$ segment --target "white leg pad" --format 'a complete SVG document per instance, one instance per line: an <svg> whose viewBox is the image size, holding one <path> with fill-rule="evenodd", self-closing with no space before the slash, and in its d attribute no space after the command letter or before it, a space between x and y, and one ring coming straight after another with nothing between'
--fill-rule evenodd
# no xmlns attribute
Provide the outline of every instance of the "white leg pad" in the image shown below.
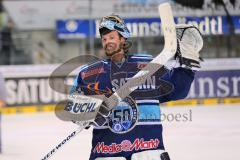
<svg viewBox="0 0 240 160"><path fill-rule="evenodd" d="M94 160L127 160L123 157L104 157L102 158L98 158Z"/></svg>
<svg viewBox="0 0 240 160"><path fill-rule="evenodd" d="M148 150L150 151L145 151L137 153L134 153L131 158L131 160L161 160L160 155L164 152L166 151L162 150Z"/></svg>

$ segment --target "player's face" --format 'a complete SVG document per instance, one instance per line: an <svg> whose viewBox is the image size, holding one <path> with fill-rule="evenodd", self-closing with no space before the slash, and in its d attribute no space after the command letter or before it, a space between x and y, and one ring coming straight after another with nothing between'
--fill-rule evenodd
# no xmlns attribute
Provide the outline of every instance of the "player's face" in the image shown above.
<svg viewBox="0 0 240 160"><path fill-rule="evenodd" d="M123 47L122 47L124 42L124 38L119 36L118 32L116 31L112 31L102 36L102 44L104 49L107 56L111 56L115 54L116 53L124 52L123 51Z"/></svg>

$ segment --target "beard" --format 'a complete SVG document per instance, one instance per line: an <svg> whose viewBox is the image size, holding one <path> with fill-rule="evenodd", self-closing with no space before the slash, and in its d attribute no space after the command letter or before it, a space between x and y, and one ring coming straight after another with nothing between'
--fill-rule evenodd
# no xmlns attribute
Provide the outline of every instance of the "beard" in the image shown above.
<svg viewBox="0 0 240 160"><path fill-rule="evenodd" d="M111 56L119 52L120 52L123 47L121 46L123 46L121 42L119 45L118 45L114 43L108 43L104 48L105 52L107 56Z"/></svg>

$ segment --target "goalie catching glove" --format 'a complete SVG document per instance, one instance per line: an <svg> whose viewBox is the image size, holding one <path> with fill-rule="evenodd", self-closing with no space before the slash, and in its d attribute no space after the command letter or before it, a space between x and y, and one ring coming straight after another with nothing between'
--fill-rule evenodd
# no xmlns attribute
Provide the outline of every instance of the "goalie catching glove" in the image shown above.
<svg viewBox="0 0 240 160"><path fill-rule="evenodd" d="M177 40L177 51L175 55L175 59L178 61L180 66L186 68L193 70L198 70L201 68L200 63L201 58L199 55L199 53L203 46L203 40L202 36L200 32L195 26L188 24L178 24L177 26L176 24Z"/></svg>

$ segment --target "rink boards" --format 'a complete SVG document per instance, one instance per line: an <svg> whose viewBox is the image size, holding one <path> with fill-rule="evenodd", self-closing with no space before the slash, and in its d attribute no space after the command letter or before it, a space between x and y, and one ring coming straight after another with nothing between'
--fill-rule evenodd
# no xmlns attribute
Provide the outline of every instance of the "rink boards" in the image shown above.
<svg viewBox="0 0 240 160"><path fill-rule="evenodd" d="M59 65L55 65L37 65L31 66L27 65L19 66L8 66L0 67L0 71L4 74L6 80L7 98L7 106L9 107L4 108L2 112L6 114L14 113L37 112L46 112L53 111L56 104L61 101L66 99L67 95L57 93L49 87L49 74ZM181 105L179 106L197 105L232 104L240 103L240 69L239 58L232 59L209 59L203 62L201 71L197 72L188 95L187 99L178 101L167 102L162 106L170 106ZM78 72L78 68L70 74L65 80L71 85ZM53 83L58 86L62 84L58 77ZM171 63L169 65L171 68Z"/></svg>
<svg viewBox="0 0 240 160"><path fill-rule="evenodd" d="M161 105L164 107L171 107L175 106L182 107L190 107L200 105L211 106L209 105L226 104L226 105L233 104L240 104L240 98L211 98L207 99L190 99L175 101L167 102ZM26 113L45 112L54 112L56 105L54 104L47 104L45 105L39 105L21 106L15 106L3 108L2 111L0 108L0 110L3 114L7 114Z"/></svg>

